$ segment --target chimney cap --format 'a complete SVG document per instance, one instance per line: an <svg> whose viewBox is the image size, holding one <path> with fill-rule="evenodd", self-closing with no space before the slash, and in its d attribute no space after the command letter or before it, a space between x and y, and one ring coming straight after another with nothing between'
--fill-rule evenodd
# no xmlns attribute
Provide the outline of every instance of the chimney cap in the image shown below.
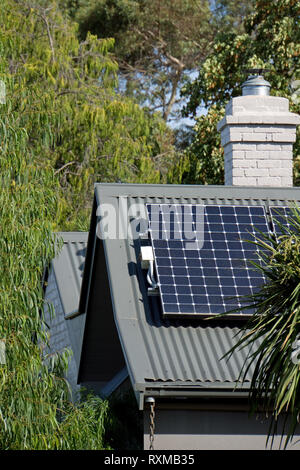
<svg viewBox="0 0 300 470"><path fill-rule="evenodd" d="M252 95L261 95L268 96L270 93L270 88L271 86L269 82L265 80L261 73L270 70L259 68L255 69L249 69L245 71L251 74L247 79L242 85L242 92L243 96Z"/></svg>

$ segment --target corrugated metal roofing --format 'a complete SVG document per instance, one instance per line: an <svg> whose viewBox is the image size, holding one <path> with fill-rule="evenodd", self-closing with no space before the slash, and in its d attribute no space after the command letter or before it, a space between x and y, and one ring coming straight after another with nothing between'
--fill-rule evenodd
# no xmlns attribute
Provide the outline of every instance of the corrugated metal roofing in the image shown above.
<svg viewBox="0 0 300 470"><path fill-rule="evenodd" d="M67 317L78 311L78 307L84 267L88 234L85 232L59 232L55 234L57 238L63 240L62 248L59 253L53 261L52 264L61 300L65 315Z"/></svg>
<svg viewBox="0 0 300 470"><path fill-rule="evenodd" d="M220 387L224 389L235 386L239 379L239 375L248 351L244 350L237 352L227 361L221 359L224 353L230 350L235 341L234 337L239 330L237 323L208 321L166 320L162 318L158 298L148 297L138 260L140 240L103 240L105 250L115 319L129 374L135 390L143 390L157 386L162 388L171 386L183 389L189 385L204 388ZM134 185L116 185L100 184L95 186L96 204L112 204L123 221L130 223L125 212L134 204L140 204L142 208L147 202L176 204L181 203L263 205L287 205L291 201L300 199L300 189L294 188L281 189L275 188L247 188L216 186ZM251 380L251 369L246 380ZM97 230L99 235L101 231L101 223Z"/></svg>
<svg viewBox="0 0 300 470"><path fill-rule="evenodd" d="M233 355L229 362L225 359L221 360L222 356L231 349L234 343L234 337L239 331L238 327L223 326L205 326L201 324L183 326L185 319L181 320L181 325L169 325L162 318L160 313L155 307L154 312L159 318L155 325L140 324L144 345L152 364L152 373L144 377L146 381L199 382L223 383L227 382L234 383L238 381L240 372L245 358L245 351ZM251 372L247 375L249 380Z"/></svg>

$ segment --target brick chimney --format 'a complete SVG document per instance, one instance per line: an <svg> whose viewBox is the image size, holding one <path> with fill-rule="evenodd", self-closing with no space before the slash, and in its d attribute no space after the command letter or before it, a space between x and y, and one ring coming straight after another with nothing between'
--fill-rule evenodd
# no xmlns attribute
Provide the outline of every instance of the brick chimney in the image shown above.
<svg viewBox="0 0 300 470"><path fill-rule="evenodd" d="M293 186L293 144L296 139L296 128L300 121L300 116L289 111L289 102L287 98L269 96L270 84L260 75L256 74L249 77L242 87L243 91L243 96L232 98L226 107L225 116L218 124L218 129L221 133L221 141L224 148L225 159L224 163L225 169L225 185L271 186L286 187Z"/></svg>

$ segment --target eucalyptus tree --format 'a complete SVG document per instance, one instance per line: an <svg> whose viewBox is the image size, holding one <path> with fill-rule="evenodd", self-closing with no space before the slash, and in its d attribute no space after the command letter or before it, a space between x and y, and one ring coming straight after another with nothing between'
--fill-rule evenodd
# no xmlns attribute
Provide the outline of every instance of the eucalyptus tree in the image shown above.
<svg viewBox="0 0 300 470"><path fill-rule="evenodd" d="M21 126L18 113L13 112L10 100L15 84L7 75L5 82L7 92L6 105L0 106L1 151L0 166L1 181L0 196L0 224L1 228L0 247L0 263L1 267L0 286L0 337L2 349L0 369L0 449L70 449L91 448L100 449L104 447L104 428L103 424L107 414L107 403L99 399L90 398L83 404L75 406L69 400L68 386L63 376L67 363L67 351L47 357L42 347L47 343L47 330L43 326L43 311L44 303L42 282L45 264L56 254L52 236L52 222L56 214L58 201L57 197L58 187L53 171L47 163L40 160L31 147L26 129ZM4 75L10 63L2 61L0 74ZM4 44L0 40L0 48Z"/></svg>

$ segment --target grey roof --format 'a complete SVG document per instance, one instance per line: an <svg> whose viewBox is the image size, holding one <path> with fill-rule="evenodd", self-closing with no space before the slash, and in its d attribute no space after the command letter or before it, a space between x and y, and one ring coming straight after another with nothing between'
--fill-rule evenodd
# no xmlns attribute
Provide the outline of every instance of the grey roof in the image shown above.
<svg viewBox="0 0 300 470"><path fill-rule="evenodd" d="M53 270L65 320L67 320L65 324L66 329L65 332L69 337L73 354L76 362L78 372L82 350L86 316L85 312L80 312L79 308L80 304L80 298L83 285L83 276L85 263L87 255L88 236L89 232L57 232L53 234L59 246L56 257L52 260L51 269ZM94 391L102 396L107 397L113 393L128 377L128 373L126 367L118 372L104 387L98 384L84 384L92 387Z"/></svg>
<svg viewBox="0 0 300 470"><path fill-rule="evenodd" d="M123 239L107 239L103 240L115 319L121 344L132 384L137 394L146 395L157 393L161 395L174 394L202 393L208 390L226 391L234 388L238 381L240 371L248 351L237 352L227 361L220 358L230 349L235 342L235 335L239 330L238 323L195 320L167 320L162 317L158 298L148 296L138 259L141 240ZM99 184L95 184L95 201L92 218L96 219L97 205L110 204L115 208L120 223L127 224L132 220L132 215L127 216L129 207L137 203L142 208L147 202L168 203L229 204L256 205L287 205L292 201L300 201L300 188L274 188L206 186ZM103 236L106 221L98 217L97 235ZM247 379L249 384L252 370L250 370Z"/></svg>
<svg viewBox="0 0 300 470"><path fill-rule="evenodd" d="M78 311L79 300L85 261L88 233L86 232L57 232L55 235L57 239L63 242L61 249L58 254L52 262L52 266L55 276L60 297L64 311L65 317L70 317Z"/></svg>
<svg viewBox="0 0 300 470"><path fill-rule="evenodd" d="M101 395L104 397L109 397L114 391L118 389L121 384L128 378L128 374L127 369L125 366L121 371L114 376L112 380L107 383L101 390Z"/></svg>

